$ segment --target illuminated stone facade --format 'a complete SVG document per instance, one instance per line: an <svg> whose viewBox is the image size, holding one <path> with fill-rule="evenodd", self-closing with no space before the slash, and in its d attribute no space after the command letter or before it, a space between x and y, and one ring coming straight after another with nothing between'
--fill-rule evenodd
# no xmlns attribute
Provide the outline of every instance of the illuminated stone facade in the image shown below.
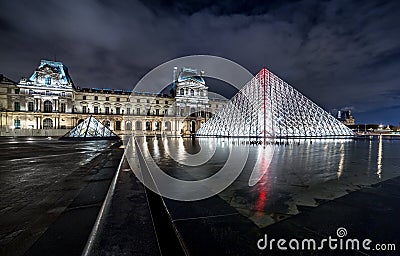
<svg viewBox="0 0 400 256"><path fill-rule="evenodd" d="M24 135L28 136L35 135L61 135L91 115L118 134L129 133L151 135L164 133L170 135L188 135L193 133L219 109L225 104L224 100L208 99L208 88L205 84L202 74L193 69L183 68L178 72L177 68L173 71L176 79L172 85L172 93L162 94L155 94L143 93L113 89L91 88L80 88L74 84L65 65L60 62L42 60L39 66L29 78L22 78L19 83L14 82L1 75L0 84L0 122L1 135Z"/></svg>

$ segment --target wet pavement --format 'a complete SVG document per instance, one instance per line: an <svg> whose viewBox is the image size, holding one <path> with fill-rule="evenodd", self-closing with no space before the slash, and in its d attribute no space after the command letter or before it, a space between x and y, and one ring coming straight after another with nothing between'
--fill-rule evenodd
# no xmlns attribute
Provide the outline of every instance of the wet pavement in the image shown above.
<svg viewBox="0 0 400 256"><path fill-rule="evenodd" d="M42 138L0 138L0 199L1 203L0 214L0 233L1 255L20 255L27 251L36 242L63 214L67 210L85 205L92 204L99 208L102 202L101 191L107 192L108 187L116 167L111 165L111 169L105 170L105 166L111 155L110 142L106 141L84 142L73 142L53 140ZM87 223L87 219L76 216L75 219L83 224ZM40 255L44 247L38 246L36 252ZM94 209L91 215L97 216L98 209ZM86 243L87 235L84 239L83 247ZM116 159L120 161L121 154ZM89 234L92 226L88 227ZM68 226L73 223L64 223Z"/></svg>
<svg viewBox="0 0 400 256"><path fill-rule="evenodd" d="M4 148L20 147L19 153L3 150L0 165L13 167L15 171L1 172L2 192L2 202L8 202L0 210L2 255L6 255L4 248L13 249L13 255L20 255L29 248L26 255L80 255L89 237L91 242L85 255L399 255L395 252L328 250L306 250L286 251L257 249L257 242L267 234L269 239L314 239L318 241L329 236L336 237L337 228L347 228L347 238L371 239L374 243L394 243L399 250L400 226L396 219L400 211L400 160L398 156L400 141L370 140L361 141L345 140L320 140L289 141L284 144L267 146L275 149L269 168L263 169L270 156L262 146L235 143L236 147L249 147L249 157L244 169L235 182L222 192L207 199L191 202L184 202L160 197L144 187L133 173L127 162L123 161L114 181L110 181L122 155L122 151L112 153L98 145L85 143L74 146L68 142L52 142L41 139L37 143L48 158L35 152L28 141L0 144ZM207 164L189 167L178 163L168 155L161 140L146 137L146 143L140 144L141 150L147 150L158 165L169 175L184 180L200 180L217 173L228 157L230 140L222 139L218 141L216 152ZM178 158L185 157L184 151L193 154L199 152L199 143L189 139L178 139ZM257 185L249 186L249 178L253 170L258 170L263 175ZM35 161L35 168L43 168L25 176L16 174L20 167L27 172L32 168L28 161ZM146 168L146 160L140 152L136 156L141 168ZM32 184L22 177L29 177L38 184L39 190ZM70 157L74 158L76 165L64 163ZM11 192L20 195L14 203ZM49 166L54 167L59 172L53 173ZM100 152L106 154L108 158L100 157ZM32 191L32 195L24 195L25 191ZM96 232L89 234L94 224ZM12 163L22 161L19 165Z"/></svg>
<svg viewBox="0 0 400 256"><path fill-rule="evenodd" d="M315 140L311 143L306 140L300 142L290 142L286 145L273 145L275 152L270 165L260 181L252 188L248 184L251 171L263 157L261 146L250 146L249 158L244 170L236 181L224 191L208 199L192 202L182 202L164 198L164 204L178 235L191 255L266 255L272 252L259 250L256 243L265 233L276 239L285 238L313 238L319 240L330 235L334 237L339 226L348 229L349 238L370 239L375 243L393 243L399 245L400 238L399 225L394 221L400 212L399 182L400 168L400 141L370 140L363 141L343 140ZM223 164L229 152L226 146L227 139L221 141L221 146L207 165L189 167L174 163L163 148L161 140L156 141L152 138L147 138L147 143L139 144L142 150L148 150L158 165L169 175L186 180L195 180L213 175ZM274 250L272 255L399 255L394 252L361 251L278 251ZM179 144L183 148L179 151L198 152L197 145L189 140ZM147 168L141 163L140 168Z"/></svg>

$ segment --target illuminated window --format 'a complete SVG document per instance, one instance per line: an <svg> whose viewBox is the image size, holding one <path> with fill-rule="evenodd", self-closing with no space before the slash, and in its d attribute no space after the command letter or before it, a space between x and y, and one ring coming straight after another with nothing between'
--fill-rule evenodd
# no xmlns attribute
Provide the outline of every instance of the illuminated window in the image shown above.
<svg viewBox="0 0 400 256"><path fill-rule="evenodd" d="M14 128L16 129L20 129L20 120L19 119L15 119L14 122Z"/></svg>
<svg viewBox="0 0 400 256"><path fill-rule="evenodd" d="M45 83L46 85L50 85L51 83L51 77L49 76L48 75L45 79Z"/></svg>

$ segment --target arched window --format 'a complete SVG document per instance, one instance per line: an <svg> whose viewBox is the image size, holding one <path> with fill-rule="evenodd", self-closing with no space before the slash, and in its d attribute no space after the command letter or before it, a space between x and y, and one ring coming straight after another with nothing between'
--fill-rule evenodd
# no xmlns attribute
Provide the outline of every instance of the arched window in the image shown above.
<svg viewBox="0 0 400 256"><path fill-rule="evenodd" d="M50 85L51 83L51 77L50 76L46 76L45 79L45 83L46 85Z"/></svg>
<svg viewBox="0 0 400 256"><path fill-rule="evenodd" d="M171 131L171 122L170 121L166 121L165 124L165 130L167 131Z"/></svg>
<svg viewBox="0 0 400 256"><path fill-rule="evenodd" d="M129 121L127 121L125 126L125 130L130 131L132 130L132 123Z"/></svg>
<svg viewBox="0 0 400 256"><path fill-rule="evenodd" d="M108 127L110 127L110 121L109 120L105 120L103 124Z"/></svg>
<svg viewBox="0 0 400 256"><path fill-rule="evenodd" d="M136 121L135 126L135 130L142 130L142 122L140 121Z"/></svg>
<svg viewBox="0 0 400 256"><path fill-rule="evenodd" d="M184 95L184 89L182 87L180 90L180 95Z"/></svg>
<svg viewBox="0 0 400 256"><path fill-rule="evenodd" d="M52 119L48 118L47 118L43 120L43 128L46 129L52 129L53 127L53 123Z"/></svg>
<svg viewBox="0 0 400 256"><path fill-rule="evenodd" d="M190 91L190 96L194 96L194 90L192 88Z"/></svg>
<svg viewBox="0 0 400 256"><path fill-rule="evenodd" d="M52 111L52 102L48 100L47 99L44 103L44 112L47 113L51 113Z"/></svg>
<svg viewBox="0 0 400 256"><path fill-rule="evenodd" d="M84 121L84 119L80 119L78 122L78 125Z"/></svg>

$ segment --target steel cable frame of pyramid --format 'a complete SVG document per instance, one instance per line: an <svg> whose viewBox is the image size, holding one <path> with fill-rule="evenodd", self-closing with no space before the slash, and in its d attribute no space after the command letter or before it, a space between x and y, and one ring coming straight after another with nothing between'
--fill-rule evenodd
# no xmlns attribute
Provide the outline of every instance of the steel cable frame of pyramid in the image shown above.
<svg viewBox="0 0 400 256"><path fill-rule="evenodd" d="M338 120L284 81L271 72L264 68L250 81L218 112L199 129L196 134L200 136L255 137L274 138L279 137L350 137L355 135L353 131L347 127Z"/></svg>
<svg viewBox="0 0 400 256"><path fill-rule="evenodd" d="M117 140L121 138L117 135L106 126L104 125L93 116L90 116L87 118L72 129L62 137L60 139L84 140Z"/></svg>

